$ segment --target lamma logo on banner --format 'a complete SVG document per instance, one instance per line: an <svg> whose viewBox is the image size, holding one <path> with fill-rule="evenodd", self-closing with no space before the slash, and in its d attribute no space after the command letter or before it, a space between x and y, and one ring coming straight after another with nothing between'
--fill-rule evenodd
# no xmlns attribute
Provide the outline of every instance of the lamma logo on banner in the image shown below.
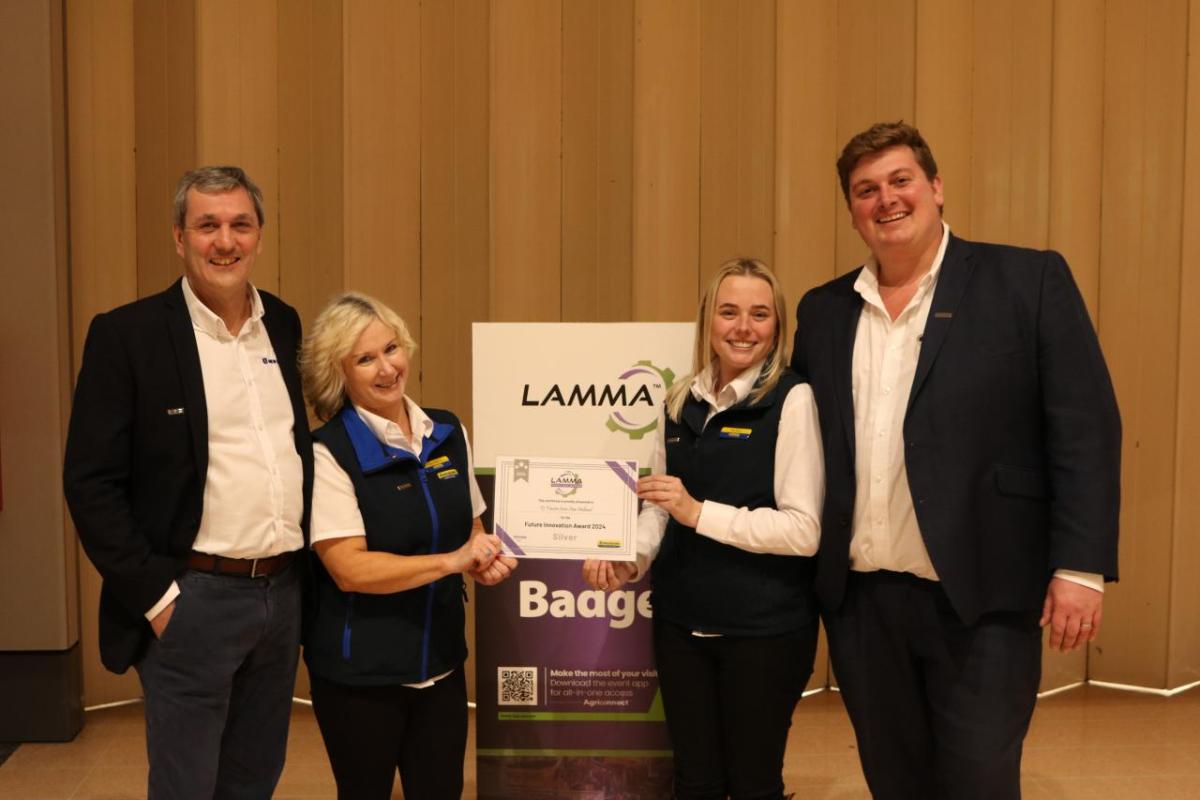
<svg viewBox="0 0 1200 800"><path fill-rule="evenodd" d="M549 386L544 392L531 394L532 384L524 384L521 406L579 406L612 407L604 425L611 431L623 433L633 440L639 440L656 429L658 421L658 406L675 380L675 373L668 367L659 367L648 360L640 360L619 375L615 382L603 384L576 384L564 387L556 383Z"/></svg>

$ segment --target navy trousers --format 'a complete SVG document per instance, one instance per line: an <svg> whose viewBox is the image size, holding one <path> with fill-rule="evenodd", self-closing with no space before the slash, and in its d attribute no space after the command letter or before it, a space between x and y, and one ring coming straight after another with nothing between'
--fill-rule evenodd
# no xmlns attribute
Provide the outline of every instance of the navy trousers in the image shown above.
<svg viewBox="0 0 1200 800"><path fill-rule="evenodd" d="M299 560L273 577L245 578L186 571L178 581L181 593L163 637L152 641L144 658L137 666L144 692L149 768L148 796L151 800L270 799L284 765L299 646L301 588Z"/></svg>
<svg viewBox="0 0 1200 800"><path fill-rule="evenodd" d="M940 584L907 574L882 571L850 574L843 603L839 609L824 614L834 672L855 731L865 777L875 800L1019 800L1022 745L1033 713L1040 676L1042 642L1038 611L990 613L968 627L954 613Z"/></svg>

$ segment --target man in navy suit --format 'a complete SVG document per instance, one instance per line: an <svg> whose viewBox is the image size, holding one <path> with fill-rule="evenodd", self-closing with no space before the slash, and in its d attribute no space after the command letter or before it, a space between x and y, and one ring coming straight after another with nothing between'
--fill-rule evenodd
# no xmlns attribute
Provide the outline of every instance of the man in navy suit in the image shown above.
<svg viewBox="0 0 1200 800"><path fill-rule="evenodd" d="M99 633L102 662L115 673L136 666L145 694L150 798L270 798L283 767L298 651L301 585L312 474L312 451L296 362L301 333L296 311L249 282L264 223L262 193L240 168L208 167L184 174L175 196L174 240L185 275L164 292L98 315L90 325L76 387L65 457L64 482L66 497L84 549L102 577Z"/></svg>
<svg viewBox="0 0 1200 800"><path fill-rule="evenodd" d="M943 188L932 153L917 129L903 123L880 123L850 139L837 164L853 225L872 253L865 265L807 293L799 305L792 367L811 381L820 412L827 478L817 582L835 673L855 729L865 775L874 797L899 800L1019 798L1021 746L1030 721L1040 677L1042 626L1050 626L1049 647L1069 651L1092 641L1100 629L1104 581L1117 579L1120 424L1114 393L1094 329L1066 263L1060 254L959 240L942 220Z"/></svg>

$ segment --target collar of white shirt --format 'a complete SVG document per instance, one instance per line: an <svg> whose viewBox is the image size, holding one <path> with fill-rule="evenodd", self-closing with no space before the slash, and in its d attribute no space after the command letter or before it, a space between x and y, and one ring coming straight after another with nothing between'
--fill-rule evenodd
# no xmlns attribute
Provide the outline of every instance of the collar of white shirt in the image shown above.
<svg viewBox="0 0 1200 800"><path fill-rule="evenodd" d="M223 320L203 303L192 289L186 275L181 282L186 305L194 328L210 335L219 340L229 340L237 337L230 334ZM264 314L264 307L259 294L253 284L247 284L251 302L251 314L238 335L248 330L248 326L260 321Z"/></svg>
<svg viewBox="0 0 1200 800"><path fill-rule="evenodd" d="M765 362L759 361L741 373L714 395L713 388L715 381L713 370L715 365L710 364L693 379L690 389L693 396L697 399L707 403L713 408L723 410L732 407L746 398L754 387L760 375Z"/></svg>
<svg viewBox="0 0 1200 800"><path fill-rule="evenodd" d="M406 394L404 400L413 436L412 442L406 438L401 427L393 421L356 406L355 411L377 439L389 446L401 448L420 456L420 443L433 433L434 421L414 402Z"/></svg>
<svg viewBox="0 0 1200 800"><path fill-rule="evenodd" d="M884 305L879 290L878 261L872 254L867 260L853 286L854 290L862 296L865 301L878 308L883 309ZM924 276L920 279L918 289L914 296L923 295L936 280L941 268L949 241L950 227L947 222L942 221L943 233L940 244L930 268Z"/></svg>

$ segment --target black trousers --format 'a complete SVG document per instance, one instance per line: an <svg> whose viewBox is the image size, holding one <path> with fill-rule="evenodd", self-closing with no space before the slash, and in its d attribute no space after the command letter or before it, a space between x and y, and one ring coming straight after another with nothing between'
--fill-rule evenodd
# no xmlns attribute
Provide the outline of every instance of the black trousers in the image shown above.
<svg viewBox="0 0 1200 800"><path fill-rule="evenodd" d="M653 624L655 653L668 730L674 752L675 797L684 800L704 798L741 800L752 798L783 798L782 766L793 710L812 671L817 635L817 622L795 634L763 637L696 637L687 629L656 619Z"/></svg>
<svg viewBox="0 0 1200 800"><path fill-rule="evenodd" d="M314 711L335 777L339 800L368 800L391 797L395 773L398 767L405 797L423 800L456 800L461 797L463 785L463 761L467 739L468 717L464 671L460 668L430 687L419 689L400 686L365 687L336 684L310 674Z"/></svg>
<svg viewBox="0 0 1200 800"><path fill-rule="evenodd" d="M951 607L940 584L900 572L851 573L841 608L824 614L834 672L856 733L863 769L873 797L879 800L1018 800L1020 796L1020 765L1023 740L1030 723L1040 679L1042 642L1038 611L990 613L971 626L964 625Z"/></svg>

